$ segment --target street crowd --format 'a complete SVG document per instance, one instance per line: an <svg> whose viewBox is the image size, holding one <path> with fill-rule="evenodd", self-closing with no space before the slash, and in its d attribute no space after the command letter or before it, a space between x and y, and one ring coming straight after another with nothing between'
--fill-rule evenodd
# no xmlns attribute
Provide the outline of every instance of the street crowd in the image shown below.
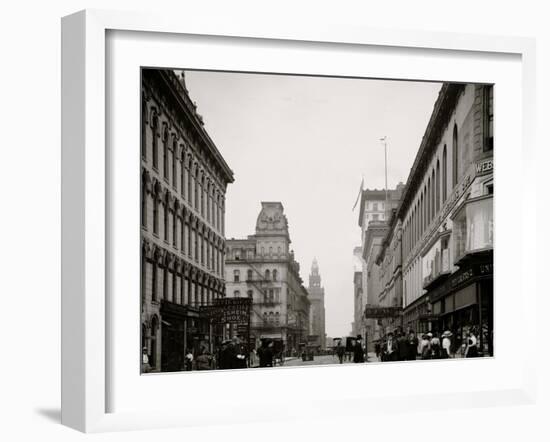
<svg viewBox="0 0 550 442"><path fill-rule="evenodd" d="M385 362L415 360L419 358L423 360L434 359L444 359L456 357L465 357L470 358L479 356L477 344L477 339L474 330L470 330L467 334L466 342L453 342L453 334L448 330L444 331L440 336L438 332L428 332L422 335L420 341L414 331L410 330L406 334L403 330L399 329L394 332L388 333L382 341L375 343L375 350L376 356L380 361Z"/></svg>

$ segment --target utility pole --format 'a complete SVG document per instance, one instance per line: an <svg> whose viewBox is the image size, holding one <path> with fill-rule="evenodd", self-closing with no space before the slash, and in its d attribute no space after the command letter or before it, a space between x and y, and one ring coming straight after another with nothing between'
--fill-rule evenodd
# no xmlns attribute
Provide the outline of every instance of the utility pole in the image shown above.
<svg viewBox="0 0 550 442"><path fill-rule="evenodd" d="M385 136L379 139L381 140L379 141L383 142L384 146L385 158L385 216L385 220L388 221L388 196L387 175L387 137Z"/></svg>

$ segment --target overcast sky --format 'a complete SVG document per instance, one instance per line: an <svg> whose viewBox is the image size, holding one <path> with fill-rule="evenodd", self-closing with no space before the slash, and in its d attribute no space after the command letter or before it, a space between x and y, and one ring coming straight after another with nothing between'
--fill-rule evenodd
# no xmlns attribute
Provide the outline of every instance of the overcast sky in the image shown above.
<svg viewBox="0 0 550 442"><path fill-rule="evenodd" d="M289 223L291 246L301 267L301 275L307 288L312 259L317 257L325 293L326 319L326 334L331 337L348 335L353 319L353 247L360 245L360 229L358 225L358 207L352 211L363 175L367 188L384 188L384 150L379 140L384 135L388 140L388 187L394 187L400 180L405 183L441 85L437 83L290 76L275 75L187 71L186 81L189 92L204 120L206 129L235 174L235 183L229 185L226 197L226 238L243 238L253 233L261 201L282 201Z"/></svg>

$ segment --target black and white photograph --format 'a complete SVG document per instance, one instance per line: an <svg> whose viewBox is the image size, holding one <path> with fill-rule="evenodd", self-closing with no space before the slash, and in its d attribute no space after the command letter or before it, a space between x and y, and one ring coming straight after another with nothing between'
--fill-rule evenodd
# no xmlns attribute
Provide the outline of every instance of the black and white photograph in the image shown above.
<svg viewBox="0 0 550 442"><path fill-rule="evenodd" d="M140 310L141 342L135 345L139 350L142 374L169 372L399 362L405 364L411 361L493 357L494 310L493 275L494 224L493 215L493 84L479 84L241 72L141 68L141 145L135 154L141 156L141 279Z"/></svg>

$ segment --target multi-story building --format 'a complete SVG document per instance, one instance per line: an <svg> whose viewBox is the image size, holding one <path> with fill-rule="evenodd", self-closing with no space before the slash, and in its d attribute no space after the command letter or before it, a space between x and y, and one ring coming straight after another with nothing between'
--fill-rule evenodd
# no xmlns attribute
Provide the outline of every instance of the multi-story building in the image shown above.
<svg viewBox="0 0 550 442"><path fill-rule="evenodd" d="M378 274L380 269L377 260L383 239L388 229L388 221L399 204L404 187L403 183L399 182L395 189L382 190L374 189L366 189L362 191L358 223L361 229L362 294L362 313L366 306L380 306L380 283ZM382 329L384 322L377 319L366 319L362 318L369 348L373 341L379 340L384 333Z"/></svg>
<svg viewBox="0 0 550 442"><path fill-rule="evenodd" d="M228 297L252 297L251 336L258 346L262 338L269 338L283 342L288 355L299 351L301 345L306 345L310 329L309 319L310 315L310 300L299 273L300 267L290 247L291 243L287 219L284 213L283 205L279 202L262 202L262 207L257 220L255 234L243 239L227 239L227 251L225 272L226 276L226 292Z"/></svg>
<svg viewBox="0 0 550 442"><path fill-rule="evenodd" d="M224 241L225 196L227 185L233 181L233 173L204 128L203 122L188 94L183 73L179 76L171 70L142 69L141 140L141 345L147 349L153 371L172 371L181 369L185 349L196 350L201 346L212 348L215 335L220 330L213 330L207 318L203 317L200 307L210 304L213 299L224 296Z"/></svg>
<svg viewBox="0 0 550 442"><path fill-rule="evenodd" d="M388 224L384 221L371 221L369 226L366 232L362 249L363 253L364 266L363 275L363 284L367 283L363 287L363 291L366 295L365 307L374 307L379 306L380 282L380 267L377 261L383 242L388 230ZM372 344L382 338L384 334L383 325L379 319L375 318L365 318L365 323L367 339L367 343L369 351L373 350Z"/></svg>
<svg viewBox="0 0 550 442"><path fill-rule="evenodd" d="M351 335L355 336L359 334L365 337L366 329L366 324L364 319L363 312L366 301L363 292L363 268L364 264L362 256L362 246L354 247L353 253L354 257L353 268L354 271L353 276L354 291L353 295L354 309L354 318L352 325Z"/></svg>
<svg viewBox="0 0 550 442"><path fill-rule="evenodd" d="M324 289L321 285L321 276L320 276L318 263L316 259L314 259L312 264L311 271L309 278L309 285L307 289L309 294L310 308L310 340L318 343L321 350L326 348L325 312L325 294Z"/></svg>
<svg viewBox="0 0 550 442"><path fill-rule="evenodd" d="M493 91L492 85L460 84L443 84L409 176L397 214L402 232L402 257L404 324L420 333L429 330L447 330L453 331L455 342L460 343L467 332L473 330L478 336L480 349L486 354L492 354L493 304Z"/></svg>
<svg viewBox="0 0 550 442"><path fill-rule="evenodd" d="M378 267L378 305L382 307L402 307L402 229L400 220L395 215L395 208L388 222L388 226L386 234L382 241L379 253L375 260ZM379 321L385 333L402 325L402 320L400 316L390 316Z"/></svg>

